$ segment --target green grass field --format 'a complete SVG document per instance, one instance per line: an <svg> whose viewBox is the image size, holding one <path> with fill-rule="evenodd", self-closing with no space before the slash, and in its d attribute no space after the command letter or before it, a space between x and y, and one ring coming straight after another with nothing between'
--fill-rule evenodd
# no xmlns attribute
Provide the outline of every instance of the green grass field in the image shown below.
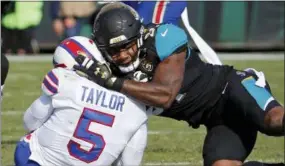
<svg viewBox="0 0 285 166"><path fill-rule="evenodd" d="M41 93L40 88L42 79L45 74L51 67L50 63L46 62L10 62L10 69L4 92L4 97L2 103L2 165L13 165L13 155L16 142L19 138L25 134L22 125L22 114L28 107ZM148 145L144 157L144 165L202 165L202 145L205 134L204 126L194 130L188 127L186 123L164 118L152 117L149 122L149 130ZM277 99L283 103L284 99L284 60L279 61L228 61L224 63L236 65L236 68L243 69L247 67L253 67L259 70L263 70L271 85L273 92ZM284 161L284 142L283 138L279 138L269 137L259 133L257 143L252 153L249 158L249 160L255 160L271 162L279 162Z"/></svg>

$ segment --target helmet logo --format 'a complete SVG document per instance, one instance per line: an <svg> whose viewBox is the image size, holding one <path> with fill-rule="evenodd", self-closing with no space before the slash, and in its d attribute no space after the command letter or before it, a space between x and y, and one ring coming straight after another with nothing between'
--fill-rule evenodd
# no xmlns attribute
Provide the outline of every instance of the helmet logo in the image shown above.
<svg viewBox="0 0 285 166"><path fill-rule="evenodd" d="M78 50L77 53L79 55L81 55L85 57L88 57L85 52Z"/></svg>
<svg viewBox="0 0 285 166"><path fill-rule="evenodd" d="M100 68L97 67L95 73L94 71L95 75L97 75L101 72Z"/></svg>
<svg viewBox="0 0 285 166"><path fill-rule="evenodd" d="M110 44L115 44L128 39L125 37L127 36L121 35L120 36L110 39Z"/></svg>
<svg viewBox="0 0 285 166"><path fill-rule="evenodd" d="M153 69L153 64L150 62L146 60L143 60L141 63L142 68L148 72L151 72Z"/></svg>

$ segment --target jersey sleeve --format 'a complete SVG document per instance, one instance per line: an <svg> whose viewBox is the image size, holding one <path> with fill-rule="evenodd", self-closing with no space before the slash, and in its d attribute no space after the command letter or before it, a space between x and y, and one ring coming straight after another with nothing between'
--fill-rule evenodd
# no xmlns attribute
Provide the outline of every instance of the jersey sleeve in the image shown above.
<svg viewBox="0 0 285 166"><path fill-rule="evenodd" d="M155 45L157 53L161 61L173 54L177 49L188 43L187 35L184 30L179 27L172 24L164 24L160 26L157 29L155 37Z"/></svg>
<svg viewBox="0 0 285 166"><path fill-rule="evenodd" d="M43 80L41 88L42 88L43 93L47 95L47 96L51 96L57 94L59 91L59 74L60 74L57 69L52 69L54 70L49 71L45 76Z"/></svg>
<svg viewBox="0 0 285 166"><path fill-rule="evenodd" d="M41 96L33 102L31 106L28 108L24 114L23 120L24 122L24 128L29 132L30 132L37 129L39 127L49 118L53 111L51 97L43 94L42 96Z"/></svg>

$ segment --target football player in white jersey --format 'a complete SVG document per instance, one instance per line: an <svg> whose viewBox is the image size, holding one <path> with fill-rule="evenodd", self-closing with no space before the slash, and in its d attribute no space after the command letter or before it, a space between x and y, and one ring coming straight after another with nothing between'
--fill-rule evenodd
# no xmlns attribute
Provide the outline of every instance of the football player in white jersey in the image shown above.
<svg viewBox="0 0 285 166"><path fill-rule="evenodd" d="M108 90L90 81L85 77L77 73L73 70L73 66L78 63L74 59L80 51L90 58L94 58L101 63L106 62L91 39L77 36L66 39L56 48L53 60L55 68L47 73L42 83L42 96L35 100L32 104L26 111L24 115L24 125L29 134L20 140L17 145L15 152L15 165L27 166L50 165L62 166L73 165L87 166L92 165L140 165L147 140L147 124L148 116L145 110L146 106L118 92Z"/></svg>

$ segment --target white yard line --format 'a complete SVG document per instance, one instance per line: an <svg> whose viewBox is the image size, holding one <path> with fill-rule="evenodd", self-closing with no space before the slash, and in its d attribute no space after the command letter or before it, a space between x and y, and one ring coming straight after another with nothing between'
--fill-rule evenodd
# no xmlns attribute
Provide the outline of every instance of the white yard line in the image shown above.
<svg viewBox="0 0 285 166"><path fill-rule="evenodd" d="M185 134L189 135L189 134L193 135L193 134L197 135L198 134L206 134L206 131L202 130L197 130L186 132L188 131L178 131L172 130L174 131L157 130L156 131L154 130L150 130L149 132L148 130L148 135L165 135L174 134L178 135ZM13 127L8 127L2 128L2 132L4 129L7 130L12 129L16 131L25 129L23 127L23 126L19 125L21 126ZM2 140L5 140L18 139L18 136L2 135Z"/></svg>
<svg viewBox="0 0 285 166"><path fill-rule="evenodd" d="M178 134L176 135L181 134L206 134L206 131L198 129L196 130L192 130L188 132L187 131L183 131L167 130L152 130L148 131L148 135L163 135L174 134Z"/></svg>
<svg viewBox="0 0 285 166"><path fill-rule="evenodd" d="M1 116L16 116L23 115L23 114L25 110L19 111L21 110L14 110L2 111L1 109Z"/></svg>
<svg viewBox="0 0 285 166"><path fill-rule="evenodd" d="M43 55L27 56L7 56L8 60L12 62L48 62L48 61L52 62L52 55L50 54L43 54Z"/></svg>
<svg viewBox="0 0 285 166"><path fill-rule="evenodd" d="M20 95L23 96L28 97L32 96L35 96L35 100L40 94L41 96L41 92L22 92L24 93ZM8 92L4 91L3 95L4 93L3 100L5 100L5 98L13 98L13 96L11 92ZM40 86L39 87L40 89Z"/></svg>
<svg viewBox="0 0 285 166"><path fill-rule="evenodd" d="M177 166L175 165L180 166L198 166L198 165L200 166L204 163L201 160L197 162L147 162L141 165L146 166Z"/></svg>
<svg viewBox="0 0 285 166"><path fill-rule="evenodd" d="M199 166L203 165L203 161L201 160L200 160L196 162L182 162L184 161L178 162L147 162L141 165L146 166L177 166L175 165L180 166ZM279 162L282 160L278 161L280 160L273 160L271 159L267 160L255 158L252 160L247 160L244 162L251 161L257 161L267 163L274 163Z"/></svg>
<svg viewBox="0 0 285 166"><path fill-rule="evenodd" d="M29 73L23 73L11 72L10 74L9 72L8 78L9 80L14 81L25 79L23 80L29 80L34 81L38 79L38 77L34 76Z"/></svg>

